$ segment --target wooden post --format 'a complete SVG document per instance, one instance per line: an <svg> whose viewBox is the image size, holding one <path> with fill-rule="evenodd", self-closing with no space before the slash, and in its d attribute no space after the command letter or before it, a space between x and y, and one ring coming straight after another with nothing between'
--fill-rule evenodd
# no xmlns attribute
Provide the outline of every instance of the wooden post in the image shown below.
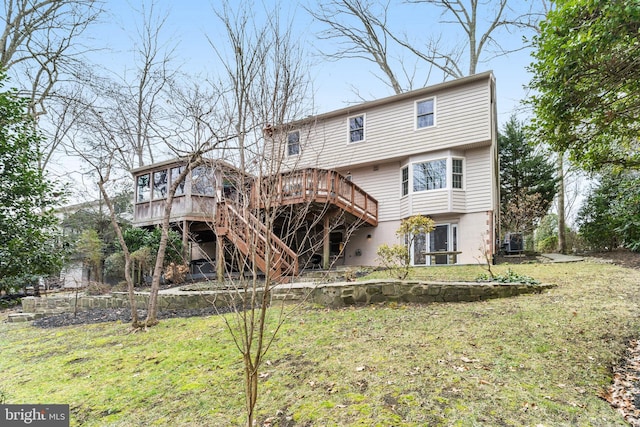
<svg viewBox="0 0 640 427"><path fill-rule="evenodd" d="M324 219L323 228L323 269L327 270L330 266L330 244L329 221L329 216L325 215Z"/></svg>
<svg viewBox="0 0 640 427"><path fill-rule="evenodd" d="M186 220L184 220L182 226L182 236L183 254L183 258L185 265L189 266L191 261L191 254L189 248L189 222Z"/></svg>
<svg viewBox="0 0 640 427"><path fill-rule="evenodd" d="M221 236L216 235L216 272L217 280L220 284L224 281L224 271L225 267L224 256L224 238L220 237Z"/></svg>

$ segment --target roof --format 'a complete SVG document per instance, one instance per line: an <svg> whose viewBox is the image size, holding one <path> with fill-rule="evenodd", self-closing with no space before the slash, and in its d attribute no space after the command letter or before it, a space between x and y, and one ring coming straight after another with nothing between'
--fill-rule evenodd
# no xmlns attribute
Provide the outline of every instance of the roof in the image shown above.
<svg viewBox="0 0 640 427"><path fill-rule="evenodd" d="M189 160L188 157L179 157L151 164L145 165L133 169L129 172L133 175L141 174L141 172L145 172L157 169L165 168L171 166L177 166L185 164ZM239 169L231 164L225 161L218 159L213 159L205 158L203 163L222 167L230 170L239 171Z"/></svg>

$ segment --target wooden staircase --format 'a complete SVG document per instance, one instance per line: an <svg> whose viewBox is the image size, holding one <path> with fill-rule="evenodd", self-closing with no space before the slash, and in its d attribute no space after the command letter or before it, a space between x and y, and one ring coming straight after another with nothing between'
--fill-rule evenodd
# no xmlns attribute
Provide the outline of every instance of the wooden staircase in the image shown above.
<svg viewBox="0 0 640 427"><path fill-rule="evenodd" d="M257 268L267 275L274 281L278 283L287 283L289 278L298 274L298 259L297 254L275 235L261 222L255 216L248 212L244 216L230 203L222 201L217 204L215 230L217 235L225 238L234 245L244 256L253 257ZM270 256L272 262L267 262ZM271 266L267 270L267 265Z"/></svg>
<svg viewBox="0 0 640 427"><path fill-rule="evenodd" d="M250 191L251 197L250 202L253 209L264 209L267 205L264 195L269 197L268 207L301 204L328 204L338 208L351 215L353 221L358 221L371 226L377 226L378 218L378 202L353 182L336 171L308 168L275 175L254 181ZM282 241L257 218L249 212L240 212L231 201L222 201L217 202L216 211L215 231L218 236L223 237L236 247L245 257L255 257L255 266L274 281L280 283L288 282L291 277L299 275L298 255ZM266 259L271 257L271 263Z"/></svg>

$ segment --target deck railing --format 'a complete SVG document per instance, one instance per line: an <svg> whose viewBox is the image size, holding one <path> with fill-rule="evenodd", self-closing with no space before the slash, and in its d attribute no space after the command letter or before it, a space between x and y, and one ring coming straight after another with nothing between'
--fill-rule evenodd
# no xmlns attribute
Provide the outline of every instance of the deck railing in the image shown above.
<svg viewBox="0 0 640 427"><path fill-rule="evenodd" d="M369 224L376 227L378 219L378 202L357 185L336 171L309 168L283 173L258 180L257 179L252 187L252 201L263 208L268 200L272 206L303 203L307 202L322 203L330 203L337 206Z"/></svg>
<svg viewBox="0 0 640 427"><path fill-rule="evenodd" d="M253 247L255 249L256 263L258 268L274 280L280 282L286 276L293 276L298 274L298 261L297 254L292 250L281 240L271 232L267 239L269 232L266 226L248 211L245 216L229 203L221 202L217 205L216 220L216 233L222 236L226 236L245 256L249 256ZM270 248L271 260L269 271L267 271L267 248Z"/></svg>

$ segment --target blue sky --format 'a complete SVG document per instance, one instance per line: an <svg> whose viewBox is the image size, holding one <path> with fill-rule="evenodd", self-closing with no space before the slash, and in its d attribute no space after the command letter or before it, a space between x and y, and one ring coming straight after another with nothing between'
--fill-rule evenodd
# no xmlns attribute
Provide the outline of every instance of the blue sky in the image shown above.
<svg viewBox="0 0 640 427"><path fill-rule="evenodd" d="M369 99L392 95L392 91L372 74L379 73L375 65L367 61L350 59L336 62L324 61L316 49L332 50L334 46L327 42L318 40L314 35L323 28L303 8L303 4L311 8L315 7L314 2L287 2L283 5L272 0L257 3L254 9L258 16L279 7L284 21L292 20L301 42L308 47L314 62L311 73L315 95L314 100L316 112L320 113L343 107L359 100L352 88L357 88L361 95ZM222 39L223 32L213 10L220 6L219 1L199 0L183 0L179 3L168 0L157 0L156 7L159 15L169 14L161 39L169 45L176 45L176 64L185 72L215 75L217 70L215 56L207 38L216 41ZM136 40L136 27L140 27L141 17L133 8L140 8L141 2L122 0L108 0L105 5L108 11L101 24L92 30L92 45L110 50L102 50L91 59L119 75L131 60L131 49ZM497 80L499 122L501 126L518 107L520 100L527 94L523 88L530 78L525 68L531 61L528 49L480 63L477 72L493 70ZM442 19L438 11L425 5L409 5L392 0L389 16L389 23L416 43L423 43L430 36L442 35L442 40L452 44L463 40L460 27L456 25L438 23ZM495 35L506 49L521 46L521 35L502 32ZM528 9L530 0L516 0L510 3L512 8ZM411 56L399 49L395 52L407 59ZM440 83L441 79L431 79L430 84ZM520 108L519 117L525 116ZM424 67L422 73L428 72Z"/></svg>

